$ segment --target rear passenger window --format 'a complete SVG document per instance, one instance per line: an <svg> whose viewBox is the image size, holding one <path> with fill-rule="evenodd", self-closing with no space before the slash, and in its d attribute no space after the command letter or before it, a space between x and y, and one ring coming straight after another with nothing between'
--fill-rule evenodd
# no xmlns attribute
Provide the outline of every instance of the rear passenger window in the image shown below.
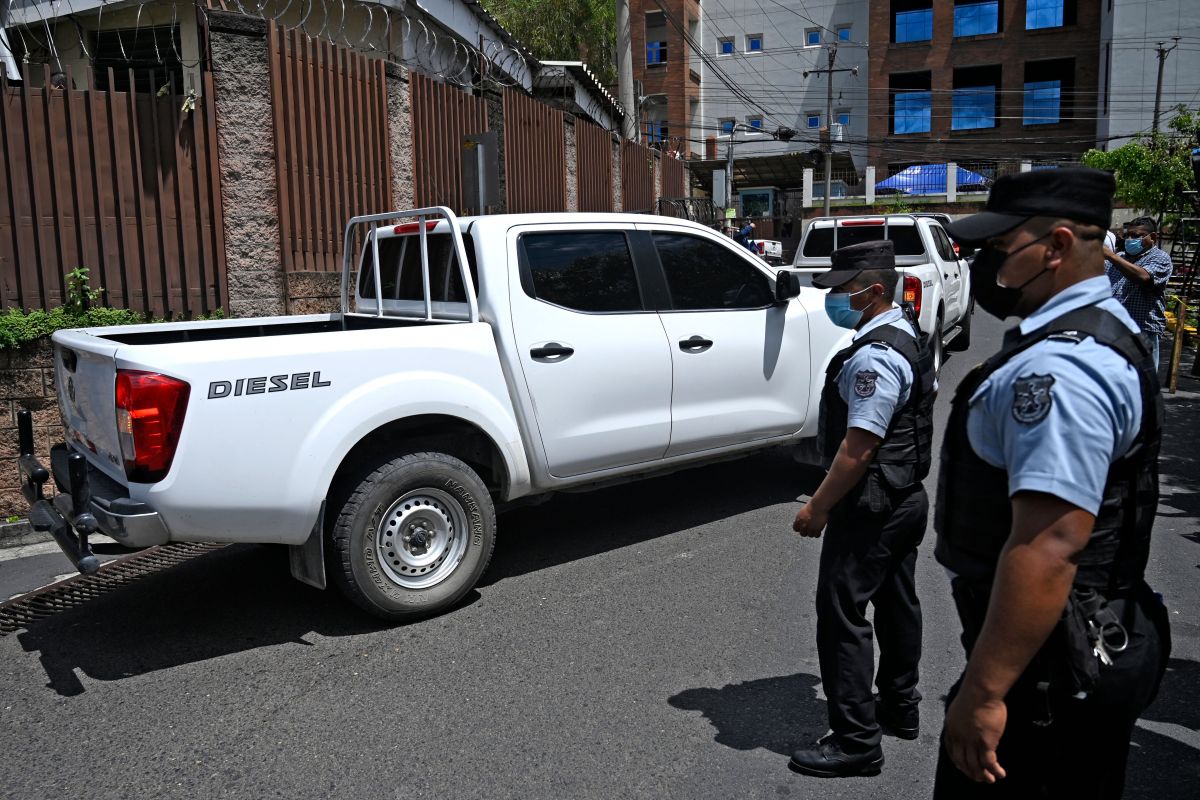
<svg viewBox="0 0 1200 800"><path fill-rule="evenodd" d="M888 239L894 242L896 256L917 256L924 255L924 249L915 225L870 225L843 227L837 228L837 247L841 248L867 241L882 241L886 230ZM830 227L814 228L809 231L803 247L803 256L808 257L829 258L834 248L834 229Z"/></svg>
<svg viewBox="0 0 1200 800"><path fill-rule="evenodd" d="M568 309L587 312L643 311L643 305L629 248L623 231L584 233L529 233L521 236L520 243L527 280L523 280L527 293L536 298Z"/></svg>
<svg viewBox="0 0 1200 800"><path fill-rule="evenodd" d="M774 300L770 282L764 274L728 247L697 237L683 234L655 233L653 237L666 278L674 310L711 310L760 308L771 304Z"/></svg>
<svg viewBox="0 0 1200 800"><path fill-rule="evenodd" d="M952 244L945 230L939 225L931 225L931 229L939 256L945 261L955 261L957 257Z"/></svg>

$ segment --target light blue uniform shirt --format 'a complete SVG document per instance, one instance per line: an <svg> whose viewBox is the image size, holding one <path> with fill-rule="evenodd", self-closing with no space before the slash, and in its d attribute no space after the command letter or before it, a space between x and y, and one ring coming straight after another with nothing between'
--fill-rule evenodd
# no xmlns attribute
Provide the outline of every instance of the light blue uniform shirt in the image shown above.
<svg viewBox="0 0 1200 800"><path fill-rule="evenodd" d="M1048 493L1091 513L1098 513L1110 465L1126 453L1137 436L1141 420L1142 402L1138 371L1115 351L1089 337L1078 343L1060 339L1045 339L1015 356L985 380L971 398L967 424L970 445L985 462L1007 471L1010 496L1022 490ZM1093 304L1110 312L1136 333L1139 329L1120 303L1112 297L1108 277L1100 276L1080 282L1059 293L1019 324L1020 333L1027 334L1069 311Z"/></svg>
<svg viewBox="0 0 1200 800"><path fill-rule="evenodd" d="M885 437L895 410L908 401L913 381L913 371L905 357L885 344L875 342L858 350L844 365L837 378L839 394L848 407L847 427L863 429L880 437ZM855 342L874 329L891 324L914 337L912 328L897 305L871 320L852 336Z"/></svg>

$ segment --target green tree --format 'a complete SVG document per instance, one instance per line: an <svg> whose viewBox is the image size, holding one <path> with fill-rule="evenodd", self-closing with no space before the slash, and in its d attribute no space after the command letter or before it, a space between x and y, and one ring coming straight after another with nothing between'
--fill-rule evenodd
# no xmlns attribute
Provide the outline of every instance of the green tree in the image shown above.
<svg viewBox="0 0 1200 800"><path fill-rule="evenodd" d="M612 85L616 82L615 59L615 0L485 0L486 7L516 38L542 60L578 60L586 62L603 84Z"/></svg>
<svg viewBox="0 0 1200 800"><path fill-rule="evenodd" d="M1131 207L1145 210L1160 218L1168 211L1179 206L1181 191L1192 186L1193 178L1190 161L1190 151L1200 132L1200 110L1190 110L1181 104L1167 126L1173 133L1148 135L1108 152L1092 149L1084 154L1082 161L1086 166L1113 171L1117 184L1117 197Z"/></svg>

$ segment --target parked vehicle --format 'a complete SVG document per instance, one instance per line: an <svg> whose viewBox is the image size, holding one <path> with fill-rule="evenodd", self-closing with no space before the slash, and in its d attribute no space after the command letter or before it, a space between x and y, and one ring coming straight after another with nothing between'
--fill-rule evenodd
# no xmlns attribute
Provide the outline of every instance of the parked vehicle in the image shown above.
<svg viewBox="0 0 1200 800"><path fill-rule="evenodd" d="M786 265L783 259L783 254L782 243L777 240L770 240L760 239L755 241L758 253L769 265L777 267Z"/></svg>
<svg viewBox="0 0 1200 800"><path fill-rule="evenodd" d="M895 243L897 267L902 276L897 288L897 302L911 305L923 331L930 333L936 365L939 370L943 359L943 349L964 350L969 347L974 306L971 290L969 269L965 256L953 245L940 220L934 215L890 214L876 216L822 217L812 220L802 239L792 266L801 275L801 284L811 286L812 276L830 269L830 256L834 249L861 242L889 239Z"/></svg>
<svg viewBox="0 0 1200 800"><path fill-rule="evenodd" d="M29 415L21 417L21 472L34 526L51 532L82 572L96 569L86 536L98 530L133 548L179 541L272 542L289 546L293 576L324 589L328 575L357 605L385 619L400 620L446 610L475 585L488 564L495 540L496 506L633 479L814 438L823 370L849 334L828 323L821 294L784 269L779 276L745 248L697 223L667 217L612 214L530 214L458 218L443 207L354 218L347 227L341 313L60 331L54 334L56 379L67 441L53 448L50 467L62 493L51 502L40 497L49 472L34 459Z"/></svg>

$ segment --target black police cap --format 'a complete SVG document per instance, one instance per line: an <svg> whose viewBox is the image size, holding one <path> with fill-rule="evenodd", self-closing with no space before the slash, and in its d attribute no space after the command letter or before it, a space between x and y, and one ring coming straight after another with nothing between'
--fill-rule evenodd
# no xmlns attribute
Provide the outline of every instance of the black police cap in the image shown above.
<svg viewBox="0 0 1200 800"><path fill-rule="evenodd" d="M1109 172L1084 167L1065 167L1027 172L998 178L990 191L985 211L953 222L946 229L956 241L969 245L978 244L1005 233L1035 216L1057 217L1108 228L1111 220L1115 180Z"/></svg>
<svg viewBox="0 0 1200 800"><path fill-rule="evenodd" d="M861 243L837 249L831 255L831 270L813 277L812 284L818 288L830 289L841 285L854 278L864 270L895 269L895 254L894 243L890 240L881 240Z"/></svg>

